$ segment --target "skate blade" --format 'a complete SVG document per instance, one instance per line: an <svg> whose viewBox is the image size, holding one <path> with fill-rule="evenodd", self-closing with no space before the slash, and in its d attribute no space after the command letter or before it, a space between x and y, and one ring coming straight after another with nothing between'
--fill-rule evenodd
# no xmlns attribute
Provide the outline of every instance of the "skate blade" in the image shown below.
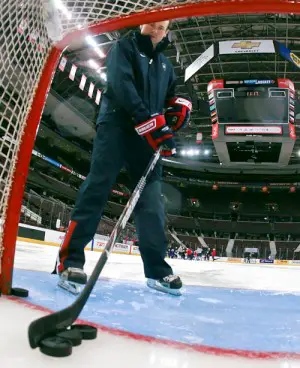
<svg viewBox="0 0 300 368"><path fill-rule="evenodd" d="M82 290L83 289L83 285L72 282L65 280L61 280L58 282L58 286L63 289L69 292L74 295L78 295Z"/></svg>
<svg viewBox="0 0 300 368"><path fill-rule="evenodd" d="M168 294L176 296L181 296L182 294L180 290L181 289L170 289L163 286L159 284L156 280L148 279L147 282L147 286L152 289Z"/></svg>

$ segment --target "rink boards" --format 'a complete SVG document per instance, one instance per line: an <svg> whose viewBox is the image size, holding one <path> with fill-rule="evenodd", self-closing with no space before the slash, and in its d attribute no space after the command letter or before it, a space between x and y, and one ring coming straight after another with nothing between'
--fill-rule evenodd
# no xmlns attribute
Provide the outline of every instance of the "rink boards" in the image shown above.
<svg viewBox="0 0 300 368"><path fill-rule="evenodd" d="M300 266L300 260L280 260L258 259L252 259L250 263L251 264L271 265ZM120 243L116 243L112 253L119 254L123 254L132 255L136 256L140 254L138 246L131 244ZM106 244L107 240L103 238L109 238L102 235L103 239L95 239L87 245L86 250L98 252L102 252ZM18 237L16 241L21 242L44 245L45 246L55 246L59 247L60 243L56 242L52 242L39 240L28 238ZM216 257L214 262L221 262L242 264L249 265L246 263L244 258L224 257Z"/></svg>

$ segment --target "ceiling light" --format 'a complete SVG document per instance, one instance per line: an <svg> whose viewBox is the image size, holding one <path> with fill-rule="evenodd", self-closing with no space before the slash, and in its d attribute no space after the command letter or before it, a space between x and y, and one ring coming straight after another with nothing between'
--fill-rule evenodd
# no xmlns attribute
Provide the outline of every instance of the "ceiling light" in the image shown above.
<svg viewBox="0 0 300 368"><path fill-rule="evenodd" d="M185 149L180 152L182 156L191 156L189 157L195 156L199 156L201 154L201 150L199 149L195 149L191 148L187 150L185 150Z"/></svg>
<svg viewBox="0 0 300 368"><path fill-rule="evenodd" d="M106 73L102 72L101 74L100 72L100 77L104 80L106 81L107 80L107 76Z"/></svg>
<svg viewBox="0 0 300 368"><path fill-rule="evenodd" d="M94 38L89 35L87 36L86 37L86 42L93 47L98 47L98 45L94 39Z"/></svg>
<svg viewBox="0 0 300 368"><path fill-rule="evenodd" d="M72 18L72 14L66 7L62 2L61 0L54 0L53 2L57 9L58 9L70 20Z"/></svg>
<svg viewBox="0 0 300 368"><path fill-rule="evenodd" d="M204 155L206 156L210 154L210 150L206 149L204 151Z"/></svg>
<svg viewBox="0 0 300 368"><path fill-rule="evenodd" d="M105 58L105 55L101 49L97 47L98 48L94 48L94 50L100 58Z"/></svg>
<svg viewBox="0 0 300 368"><path fill-rule="evenodd" d="M97 70L101 67L99 65L95 60L91 59L87 61L89 62L88 63L90 67L96 70Z"/></svg>
<svg viewBox="0 0 300 368"><path fill-rule="evenodd" d="M105 55L101 49L99 48L97 43L93 37L89 35L87 37L86 35L86 39L85 37L87 43L94 48L94 50L100 58L104 58L105 56Z"/></svg>

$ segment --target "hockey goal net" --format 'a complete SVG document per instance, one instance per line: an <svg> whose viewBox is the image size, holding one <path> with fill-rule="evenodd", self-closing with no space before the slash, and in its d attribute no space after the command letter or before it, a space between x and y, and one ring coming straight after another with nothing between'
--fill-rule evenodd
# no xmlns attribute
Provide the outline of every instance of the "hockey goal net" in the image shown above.
<svg viewBox="0 0 300 368"><path fill-rule="evenodd" d="M298 1L278 0L163 0L119 0L115 1L103 0L9 0L2 3L0 15L1 32L0 37L0 232L0 291L6 294L10 292L18 224L23 195L35 138L48 90L55 70L63 49L75 39L84 38L88 33L93 35L116 30L124 27L168 19L201 15L206 16L220 14L245 13L300 13Z"/></svg>

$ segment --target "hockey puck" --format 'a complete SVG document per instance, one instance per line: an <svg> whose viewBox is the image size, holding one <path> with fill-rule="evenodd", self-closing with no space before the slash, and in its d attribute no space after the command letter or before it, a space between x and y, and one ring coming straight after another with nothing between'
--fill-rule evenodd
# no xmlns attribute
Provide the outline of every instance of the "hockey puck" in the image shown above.
<svg viewBox="0 0 300 368"><path fill-rule="evenodd" d="M67 330L63 330L57 333L56 334L57 337L61 337L61 338L69 340L72 344L72 346L77 346L81 344L82 342L82 336L81 332L77 329L65 329Z"/></svg>
<svg viewBox="0 0 300 368"><path fill-rule="evenodd" d="M29 293L27 289L19 288L11 288L11 295L19 297L28 297Z"/></svg>
<svg viewBox="0 0 300 368"><path fill-rule="evenodd" d="M71 327L72 331L74 329L80 331L81 335L82 335L82 339L87 340L91 340L96 338L97 336L97 328L94 327L89 325L81 324L74 324L76 325L72 325Z"/></svg>
<svg viewBox="0 0 300 368"><path fill-rule="evenodd" d="M69 340L56 336L51 336L53 337L48 337L40 341L39 346L41 352L47 355L55 357L64 357L68 356L72 354L72 344Z"/></svg>

